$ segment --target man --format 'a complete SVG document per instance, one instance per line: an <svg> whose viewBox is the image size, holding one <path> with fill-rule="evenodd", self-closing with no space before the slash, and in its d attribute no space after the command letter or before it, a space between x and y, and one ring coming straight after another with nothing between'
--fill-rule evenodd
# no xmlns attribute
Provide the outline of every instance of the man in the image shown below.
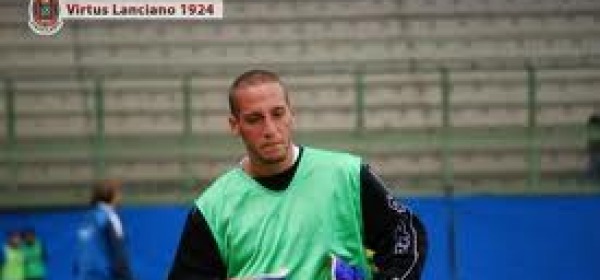
<svg viewBox="0 0 600 280"><path fill-rule="evenodd" d="M600 184L600 113L595 113L590 116L588 120L588 163L587 176L590 181L595 184Z"/></svg>
<svg viewBox="0 0 600 280"><path fill-rule="evenodd" d="M121 220L115 209L121 199L121 185L118 181L108 180L95 184L92 194L91 202L92 208L87 214L84 222L78 231L78 246L77 259L75 265L75 275L77 280L128 280L133 279L128 262L127 257L124 239L124 232Z"/></svg>
<svg viewBox="0 0 600 280"><path fill-rule="evenodd" d="M46 278L46 257L47 257L45 249L41 241L37 236L33 229L26 229L23 234L23 249L25 260L25 280L42 280Z"/></svg>
<svg viewBox="0 0 600 280"><path fill-rule="evenodd" d="M2 266L0 266L1 276L0 274L0 279L5 280L25 280L25 258L22 247L22 239L20 231L13 231L9 233L7 242L4 245L1 258L0 258Z"/></svg>
<svg viewBox="0 0 600 280"><path fill-rule="evenodd" d="M383 279L419 279L425 256L426 236L421 222L406 208L400 205L386 190L381 180L359 158L352 155L299 146L293 143L291 134L294 118L287 91L276 73L260 70L252 70L243 74L234 81L229 91L230 127L233 133L241 138L245 146L247 154L238 165L215 180L197 200L187 219L169 276L171 280L242 278L259 278L266 275L282 274L289 279L331 279L339 276L337 263L347 264L353 274L350 279L372 279L372 273L367 262L367 249L376 252L373 258L378 271L374 278Z"/></svg>

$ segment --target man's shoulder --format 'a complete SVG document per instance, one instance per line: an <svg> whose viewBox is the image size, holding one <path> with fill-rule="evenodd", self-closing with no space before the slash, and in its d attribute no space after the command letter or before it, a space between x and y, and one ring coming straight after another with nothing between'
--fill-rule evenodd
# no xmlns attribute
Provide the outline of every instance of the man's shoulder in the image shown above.
<svg viewBox="0 0 600 280"><path fill-rule="evenodd" d="M86 214L89 220L93 221L93 223L99 226L103 225L107 223L108 223L108 213L98 204L94 205L93 205L91 209L89 209L87 214Z"/></svg>
<svg viewBox="0 0 600 280"><path fill-rule="evenodd" d="M304 146L306 153L310 157L316 157L324 159L331 163L338 162L352 161L356 161L360 162L360 156L356 155L349 152L334 150L324 149Z"/></svg>
<svg viewBox="0 0 600 280"><path fill-rule="evenodd" d="M219 175L210 183L205 187L203 191L198 197L196 201L197 202L202 199L203 200L208 200L212 199L216 196L223 196L225 191L231 186L235 186L237 181L240 179L239 168L230 168Z"/></svg>
<svg viewBox="0 0 600 280"><path fill-rule="evenodd" d="M231 167L221 172L209 185L209 187L221 185L225 185L229 183L233 180L235 180L239 178L241 169L239 166L234 166L236 167Z"/></svg>

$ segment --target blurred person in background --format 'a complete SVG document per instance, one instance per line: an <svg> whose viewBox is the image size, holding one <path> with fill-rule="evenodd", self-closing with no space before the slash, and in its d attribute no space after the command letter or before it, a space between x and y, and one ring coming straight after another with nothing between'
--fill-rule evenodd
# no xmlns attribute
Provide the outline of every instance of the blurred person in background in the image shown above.
<svg viewBox="0 0 600 280"><path fill-rule="evenodd" d="M25 280L42 280L46 278L46 266L47 254L42 242L38 237L33 229L26 229L23 233L23 250L25 261Z"/></svg>
<svg viewBox="0 0 600 280"><path fill-rule="evenodd" d="M589 180L596 184L600 184L600 113L594 113L589 117L588 124L588 165L587 176Z"/></svg>
<svg viewBox="0 0 600 280"><path fill-rule="evenodd" d="M75 274L77 280L128 280L133 279L130 267L125 244L125 234L123 224L116 210L117 205L121 202L121 182L114 180L108 180L97 183L93 188L91 199L91 208L88 212L83 223L78 230L77 234L78 240L77 257L74 268Z"/></svg>
<svg viewBox="0 0 600 280"><path fill-rule="evenodd" d="M169 276L169 280L214 279L236 278L251 279L269 276L274 279L420 279L426 255L427 240L423 224L408 208L400 204L388 191L383 182L361 158L345 153L322 150L295 144L292 139L293 114L287 90L276 73L262 70L251 70L238 77L230 87L229 96L230 115L229 122L231 131L243 141L247 152L239 163L214 181L199 197L187 218ZM372 250L372 257L377 273L370 268L368 250Z"/></svg>
<svg viewBox="0 0 600 280"><path fill-rule="evenodd" d="M13 231L8 234L7 240L3 247L2 254L0 257L1 269L1 280L25 280L25 258L23 250L21 233L18 231Z"/></svg>

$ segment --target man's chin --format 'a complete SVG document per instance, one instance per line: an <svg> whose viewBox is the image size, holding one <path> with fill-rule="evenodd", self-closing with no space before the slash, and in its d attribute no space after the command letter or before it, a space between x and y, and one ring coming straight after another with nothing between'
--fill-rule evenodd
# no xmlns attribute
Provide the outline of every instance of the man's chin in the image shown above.
<svg viewBox="0 0 600 280"><path fill-rule="evenodd" d="M277 155L266 155L264 154L260 156L260 159L263 164L277 164L285 162L286 158L286 153L282 152L281 154Z"/></svg>
<svg viewBox="0 0 600 280"><path fill-rule="evenodd" d="M261 160L264 164L277 164L285 162L285 156L281 156L283 157L262 157Z"/></svg>

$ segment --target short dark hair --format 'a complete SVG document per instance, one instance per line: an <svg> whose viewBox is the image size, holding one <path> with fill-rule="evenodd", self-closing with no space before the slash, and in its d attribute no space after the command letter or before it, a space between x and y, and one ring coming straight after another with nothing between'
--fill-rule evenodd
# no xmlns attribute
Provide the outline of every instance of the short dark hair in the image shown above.
<svg viewBox="0 0 600 280"><path fill-rule="evenodd" d="M235 101L235 94L238 89L249 86L257 85L265 83L274 82L279 84L283 89L285 97L286 102L290 103L289 102L287 90L280 78L279 75L274 72L266 70L257 69L253 69L245 72L238 76L231 85L229 89L228 95L229 107L231 115L235 116L240 112Z"/></svg>
<svg viewBox="0 0 600 280"><path fill-rule="evenodd" d="M93 205L102 202L107 203L111 203L115 198L117 194L120 190L121 184L118 180L102 180L94 183L91 196L90 203Z"/></svg>

